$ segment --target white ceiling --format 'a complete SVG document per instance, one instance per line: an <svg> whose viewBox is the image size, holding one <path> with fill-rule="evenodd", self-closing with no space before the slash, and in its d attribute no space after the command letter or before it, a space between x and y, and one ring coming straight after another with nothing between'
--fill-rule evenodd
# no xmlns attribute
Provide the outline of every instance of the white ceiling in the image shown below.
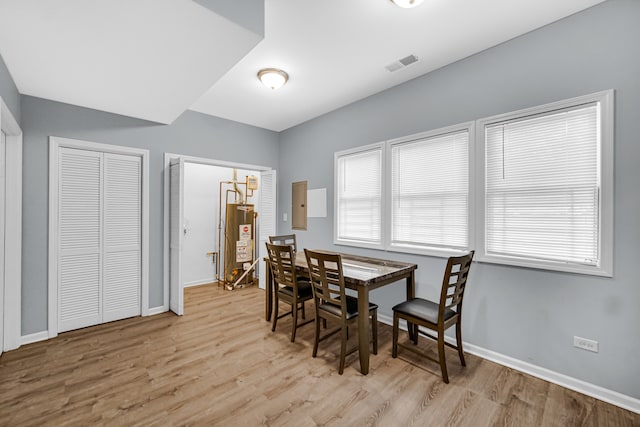
<svg viewBox="0 0 640 427"><path fill-rule="evenodd" d="M265 0L265 38L189 0L56 0L0 0L0 52L20 93L168 124L188 108L208 114L276 131L283 130L426 73L599 3L603 0L427 0L415 9L401 9L388 0ZM259 69L268 67L282 68L290 74L290 81L282 88L274 92L261 85L256 76ZM410 54L418 56L418 62L392 73L385 66Z"/></svg>

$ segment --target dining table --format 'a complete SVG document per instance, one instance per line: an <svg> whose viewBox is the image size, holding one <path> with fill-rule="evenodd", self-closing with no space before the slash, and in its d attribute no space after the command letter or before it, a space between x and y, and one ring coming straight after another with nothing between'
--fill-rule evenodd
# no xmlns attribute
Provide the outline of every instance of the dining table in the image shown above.
<svg viewBox="0 0 640 427"><path fill-rule="evenodd" d="M344 279L346 288L356 291L358 300L358 313L365 313L369 312L369 293L373 290L388 285L404 281L406 285L406 300L415 298L415 272L417 264L384 259L374 258L344 253L338 253L341 255ZM368 316L358 316L358 348L361 373L366 376L369 371L369 356L370 332ZM265 259L266 267L266 280L265 317L267 321L271 319L273 308L275 286L268 259ZM309 270L304 252L298 251L295 256L296 275L309 277ZM414 331L412 327L408 327L410 334ZM321 250L320 252L336 253Z"/></svg>

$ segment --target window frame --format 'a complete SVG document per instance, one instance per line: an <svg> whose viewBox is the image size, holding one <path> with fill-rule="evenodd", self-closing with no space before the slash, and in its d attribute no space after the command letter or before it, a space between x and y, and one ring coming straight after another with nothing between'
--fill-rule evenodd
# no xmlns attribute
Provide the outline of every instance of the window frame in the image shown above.
<svg viewBox="0 0 640 427"><path fill-rule="evenodd" d="M386 217L385 219L386 211L384 207L386 196L387 185L385 181L386 173L386 149L385 142L379 142L340 151L334 153L334 203L333 240L335 245L341 245L384 250L386 245L387 237L385 231ZM380 224L381 228L380 243L370 243L356 240L340 239L338 235L339 204L338 202L339 168L337 167L339 158L379 150L381 154L380 171L381 194L380 199Z"/></svg>
<svg viewBox="0 0 640 427"><path fill-rule="evenodd" d="M391 252L397 252L440 257L459 256L474 247L475 234L474 229L475 223L473 219L475 207L474 187L473 182L475 167L475 128L473 120L449 126L418 133L386 141L386 156L385 160L388 176L383 177L383 184L386 188L387 201L383 199L383 207L386 202L385 215L386 220L384 227L385 249ZM468 132L468 189L467 248L459 249L444 247L440 248L433 246L420 246L393 244L391 240L392 228L392 219L393 205L391 188L392 184L392 157L391 153L394 146L416 142L422 140L464 131Z"/></svg>
<svg viewBox="0 0 640 427"><path fill-rule="evenodd" d="M477 208L474 213L476 236L476 260L482 262L540 269L609 277L613 277L613 252L614 214L613 210L614 170L614 90L608 90L484 118L476 120L476 158L475 191ZM601 193L599 211L600 216L599 237L599 265L592 266L573 263L503 255L488 254L486 246L486 136L485 129L489 126L502 122L528 118L532 116L549 114L558 110L574 108L591 103L600 103L600 189Z"/></svg>

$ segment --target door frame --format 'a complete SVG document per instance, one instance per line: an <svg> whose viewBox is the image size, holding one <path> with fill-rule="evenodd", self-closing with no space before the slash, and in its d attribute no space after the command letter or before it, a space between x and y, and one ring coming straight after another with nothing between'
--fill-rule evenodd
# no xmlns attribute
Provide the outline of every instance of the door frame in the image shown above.
<svg viewBox="0 0 640 427"><path fill-rule="evenodd" d="M163 285L164 291L163 302L163 306L151 309L154 314L157 313L169 311L170 291L170 209L170 173L168 173L171 164L171 160L181 159L186 163L190 163L241 169L247 169L262 172L272 170L275 168L264 166L219 160L208 158L164 152L163 180L163 250L164 254L163 269Z"/></svg>
<svg viewBox="0 0 640 427"><path fill-rule="evenodd" d="M58 218L59 183L58 176L59 170L58 166L59 149L63 147L108 153L140 156L142 161L141 204L141 315L146 316L149 312L149 150L86 141L59 137L49 136L50 145L49 158L49 217L48 234L49 238L48 261L48 338L52 338L58 335L58 245L59 241Z"/></svg>
<svg viewBox="0 0 640 427"><path fill-rule="evenodd" d="M0 96L0 127L6 135L5 151L5 160L6 164L5 173L5 240L4 263L5 268L4 279L4 303L0 310L0 315L4 315L3 345L0 349L0 353L20 347L22 339L21 305L22 231L22 153L23 135L20 126L2 98Z"/></svg>

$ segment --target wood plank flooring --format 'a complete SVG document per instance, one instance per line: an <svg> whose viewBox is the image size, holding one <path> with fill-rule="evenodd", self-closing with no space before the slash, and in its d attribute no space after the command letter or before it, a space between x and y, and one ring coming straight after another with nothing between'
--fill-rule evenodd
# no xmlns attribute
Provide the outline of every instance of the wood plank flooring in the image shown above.
<svg viewBox="0 0 640 427"><path fill-rule="evenodd" d="M169 313L143 318L139 317L61 334L56 339L27 345L0 357L0 426L78 425L149 426L192 425L253 426L344 426L367 425L390 426L640 426L640 416L630 412L468 354L467 368L461 367L454 351L448 353L450 385L442 383L437 363L420 360L410 352L401 352L398 359L391 359L391 327L379 324L379 354L371 357L370 375L360 375L357 352L348 357L344 375L337 375L339 344L337 337L321 343L317 358L312 358L313 324L299 328L295 344L290 342L290 318L281 319L275 334L264 320L264 292L254 287L229 292L212 285L187 288L185 314L182 318ZM436 356L434 345L423 339L421 345L430 346ZM358 334L354 332L350 338L355 343Z"/></svg>

